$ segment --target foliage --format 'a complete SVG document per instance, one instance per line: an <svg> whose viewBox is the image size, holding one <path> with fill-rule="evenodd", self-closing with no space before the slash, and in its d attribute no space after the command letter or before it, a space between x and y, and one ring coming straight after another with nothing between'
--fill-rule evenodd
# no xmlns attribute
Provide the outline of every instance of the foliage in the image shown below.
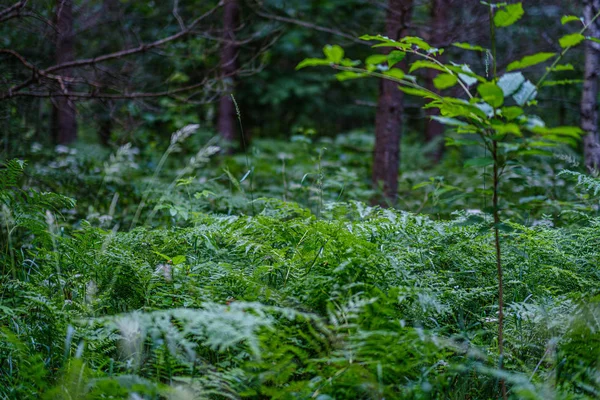
<svg viewBox="0 0 600 400"><path fill-rule="evenodd" d="M456 214L452 220L435 222L424 216L370 207L358 202L325 203L318 218L309 210L292 202L265 198L256 216L191 212L188 227L153 230L143 226L128 232L107 231L85 223L66 234L48 230L51 241L42 241L15 257L19 265L35 269L18 281L4 275L0 323L3 327L1 388L3 397L86 398L116 397L166 398L308 398L399 398L466 397L493 398L498 377L506 378L512 396L534 398L593 397L598 388L597 351L582 352L580 343L597 340L592 315L600 281L595 267L598 261L598 219L592 219L589 226L558 228L542 224L532 228L510 222L505 257L507 311L505 372L498 372L494 336L498 314L494 302L494 246L485 215Z"/></svg>
<svg viewBox="0 0 600 400"><path fill-rule="evenodd" d="M368 180L373 137L360 129L333 137L318 136L309 128L288 140L256 139L249 154L224 154L212 131L175 105L157 126L173 126L176 133L139 148L134 141L109 150L86 144L48 149L36 143L28 150L29 161L7 160L0 169L1 234L0 239L0 399L82 399L301 398L334 399L437 398L498 398L498 381L505 381L510 398L545 399L592 399L600 394L600 276L597 269L600 258L600 185L596 177L583 173L572 149L580 130L562 125L551 128L529 110L544 85L529 80L544 62L555 60L546 73L564 73L575 69L553 52L530 52L507 64L506 72L495 78L493 68L441 62L436 57L443 52L414 35L397 41L375 35L362 37L378 46L394 47L388 56L366 53L363 65L346 57L343 47L327 46L324 59L308 59L303 65L334 65L341 81L374 75L399 82L405 92L442 111L438 119L449 127L447 154L440 164L432 167L427 152L435 149L408 135L402 144L401 210L368 206L374 192ZM501 232L504 300L504 352L499 358L497 283L497 232ZM500 30L525 17L519 3L495 5L492 21ZM490 167L503 171L498 180L502 202L491 207ZM443 96L420 86L419 70L438 71L433 83ZM459 41L453 46L489 57L486 47ZM129 2L139 13L151 15L156 9ZM560 40L566 46L576 43L575 36ZM469 99L455 97L459 86ZM410 64L406 72L397 68L402 61ZM501 209L501 224L492 217ZM563 25L577 20L566 15ZM317 93L310 87L302 96Z"/></svg>

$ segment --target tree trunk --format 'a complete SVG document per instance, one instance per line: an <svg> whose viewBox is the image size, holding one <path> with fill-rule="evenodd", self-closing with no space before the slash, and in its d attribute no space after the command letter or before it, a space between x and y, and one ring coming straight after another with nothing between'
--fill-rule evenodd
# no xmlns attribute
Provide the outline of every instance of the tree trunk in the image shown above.
<svg viewBox="0 0 600 400"><path fill-rule="evenodd" d="M403 93L397 88L398 84L388 80L380 80L379 94L376 117L375 130L375 145L373 159L372 181L375 188L382 184L384 198L374 199L374 202L383 206L395 204L397 198L400 145L403 105ZM385 35L393 39L397 39L405 35L411 15L413 0L388 0L388 7L386 13ZM389 52L391 48L385 48L384 52ZM399 66L406 66L402 62Z"/></svg>
<svg viewBox="0 0 600 400"><path fill-rule="evenodd" d="M597 103L599 84L598 80L600 67L600 44L588 40L585 44L585 60L584 79L580 112L581 116L581 126L585 133L583 139L585 163L588 168L592 169L596 169L600 168L600 138L598 130L598 103ZM595 15L600 11L600 0L584 0L584 16L586 24L590 22ZM600 19L596 19L594 23L589 26L587 34L593 37L600 37Z"/></svg>
<svg viewBox="0 0 600 400"><path fill-rule="evenodd" d="M431 0L430 18L431 24L430 28L429 43L435 47L442 47L447 39L448 34L449 12L451 6L452 0ZM430 117L439 115L439 110L435 108L426 109L425 141L429 143L433 141L437 141L433 154L433 159L437 164L443 155L444 146L441 137L444 132L444 125ZM427 74L426 87L435 92L440 92L433 86L433 80L438 72L432 69L427 69ZM440 56L441 61L443 62L443 56Z"/></svg>
<svg viewBox="0 0 600 400"><path fill-rule="evenodd" d="M224 14L223 21L223 40L220 57L221 64L220 66L221 76L225 85L225 90L219 102L218 125L218 130L223 139L230 144L233 144L238 136L237 133L236 112L235 105L231 96L234 87L235 73L237 68L236 61L238 49L234 42L235 40L235 31L237 24L239 13L239 9L238 0L226 0L223 9Z"/></svg>
<svg viewBox="0 0 600 400"><path fill-rule="evenodd" d="M56 0L56 26L57 30L56 45L56 61L58 64L75 60L74 45L73 12L73 0ZM53 104L53 113L54 117L53 136L56 143L61 144L68 144L74 142L77 138L77 132L76 109L73 99L65 97L57 97ZM70 70L66 69L61 72L61 75L68 77L72 75ZM61 84L66 88L69 83L63 82Z"/></svg>
<svg viewBox="0 0 600 400"><path fill-rule="evenodd" d="M103 146L109 147L110 141L114 126L111 113L114 104L112 100L98 100L95 109L98 138ZM102 10L103 18L113 25L117 24L113 22L118 22L120 9L119 8L119 0L103 0L102 5ZM111 77L105 73L96 73L96 81L101 82L107 87L110 83ZM119 50L113 47L116 40L108 40L103 46L102 52L113 52Z"/></svg>

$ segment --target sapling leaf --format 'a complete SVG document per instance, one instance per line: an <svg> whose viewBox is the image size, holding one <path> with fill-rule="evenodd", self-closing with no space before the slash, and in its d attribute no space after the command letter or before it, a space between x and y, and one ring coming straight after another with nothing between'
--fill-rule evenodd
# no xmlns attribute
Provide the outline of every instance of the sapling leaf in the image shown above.
<svg viewBox="0 0 600 400"><path fill-rule="evenodd" d="M476 74L472 71L468 65L464 64L451 63L450 65L445 65L444 67L453 72L457 74L460 79L468 86L470 86L478 82L486 82L486 79Z"/></svg>
<svg viewBox="0 0 600 400"><path fill-rule="evenodd" d="M537 90L535 86L528 80L522 84L520 88L517 92L513 94L513 98L518 105L522 106L526 104L526 103L535 99L537 95Z"/></svg>
<svg viewBox="0 0 600 400"><path fill-rule="evenodd" d="M445 125L454 126L467 126L468 124L463 121L453 118L438 116L432 116L431 119L435 120Z"/></svg>
<svg viewBox="0 0 600 400"><path fill-rule="evenodd" d="M432 92L422 89L407 87L403 86L399 86L399 90L400 90L407 94L430 99L439 99L440 97L436 94ZM392 69L391 71L395 70L396 69Z"/></svg>
<svg viewBox="0 0 600 400"><path fill-rule="evenodd" d="M521 130L520 129L518 125L514 123L496 123L491 127L499 134L505 135L508 134L512 134L518 136L522 136Z"/></svg>
<svg viewBox="0 0 600 400"><path fill-rule="evenodd" d="M560 80L546 81L542 83L542 86L558 86L574 84L578 84L583 82L583 80L577 79L566 79L564 80Z"/></svg>
<svg viewBox="0 0 600 400"><path fill-rule="evenodd" d="M457 84L458 80L456 76L451 74L443 73L445 74L440 74L435 77L433 81L433 83L436 88L441 90L449 88Z"/></svg>
<svg viewBox="0 0 600 400"><path fill-rule="evenodd" d="M306 67L321 66L327 66L331 65L331 61L325 59L313 58L308 58L303 60L297 65L295 69L298 70Z"/></svg>
<svg viewBox="0 0 600 400"><path fill-rule="evenodd" d="M525 77L519 71L514 73L506 73L498 80L497 84L501 89L505 97L509 96L518 90L525 80Z"/></svg>
<svg viewBox="0 0 600 400"><path fill-rule="evenodd" d="M524 15L524 11L521 3L516 3L507 5L504 9L497 11L493 18L495 27L505 27L509 26L513 24L517 21Z"/></svg>
<svg viewBox="0 0 600 400"><path fill-rule="evenodd" d="M523 69L528 67L533 66L546 61L556 55L556 53L546 52L542 52L523 57L521 60L515 61L511 63L507 66L507 71L512 71L518 69Z"/></svg>
<svg viewBox="0 0 600 400"><path fill-rule="evenodd" d="M406 36L401 39L401 42L416 46L421 49L426 50L426 51L431 49L431 46L427 43L421 38L412 36Z"/></svg>
<svg viewBox="0 0 600 400"><path fill-rule="evenodd" d="M338 81L344 81L352 79L356 79L364 77L369 75L366 73L359 73L352 71L343 71L334 75Z"/></svg>
<svg viewBox="0 0 600 400"><path fill-rule="evenodd" d="M345 58L341 60L339 64L343 66L349 67L353 67L359 65L360 65L361 61L357 60L353 60L348 58Z"/></svg>
<svg viewBox="0 0 600 400"><path fill-rule="evenodd" d="M524 111L521 107L515 106L509 106L507 107L503 107L501 110L502 116L503 116L509 121L511 121L522 115Z"/></svg>
<svg viewBox="0 0 600 400"><path fill-rule="evenodd" d="M374 54L366 58L365 63L366 64L375 65L383 63L387 61L388 60L388 56L383 54Z"/></svg>
<svg viewBox="0 0 600 400"><path fill-rule="evenodd" d="M562 48L565 48L574 46L580 43L584 40L585 40L585 36L579 33L572 33L574 34L570 34L566 35L559 39L559 43Z"/></svg>
<svg viewBox="0 0 600 400"><path fill-rule="evenodd" d="M401 70L397 68L393 68L391 69L383 72L384 75L392 78L401 79L405 77L405 73Z"/></svg>
<svg viewBox="0 0 600 400"><path fill-rule="evenodd" d="M443 72L447 72L447 70L442 66L435 63L431 61L425 60L417 60L410 66L409 73L411 73L416 70L423 68L428 68L438 70Z"/></svg>
<svg viewBox="0 0 600 400"><path fill-rule="evenodd" d="M565 64L557 65L553 67L547 67L546 70L549 71L557 72L562 71L570 71L574 70L574 68L572 64L568 63L569 64Z"/></svg>
<svg viewBox="0 0 600 400"><path fill-rule="evenodd" d="M455 47L460 48L466 50L471 50L476 51L485 52L488 50L478 45L473 45L468 43L464 43L456 42L452 44Z"/></svg>
<svg viewBox="0 0 600 400"><path fill-rule="evenodd" d="M327 45L323 48L323 52L326 57L326 59L335 64L337 64L342 60L344 55L344 51L343 48L338 45Z"/></svg>
<svg viewBox="0 0 600 400"><path fill-rule="evenodd" d="M406 53L401 51L395 50L394 50L389 53L387 58L388 66L391 68L395 65L400 62L405 58L406 54Z"/></svg>
<svg viewBox="0 0 600 400"><path fill-rule="evenodd" d="M583 23L583 21L581 17L579 17L572 15L566 15L561 18L561 24L564 25L567 23L574 21L578 21Z"/></svg>
<svg viewBox="0 0 600 400"><path fill-rule="evenodd" d="M479 85L477 90L483 100L491 106L495 108L501 107L504 101L504 95L502 90L499 86L494 83L490 82L486 82Z"/></svg>

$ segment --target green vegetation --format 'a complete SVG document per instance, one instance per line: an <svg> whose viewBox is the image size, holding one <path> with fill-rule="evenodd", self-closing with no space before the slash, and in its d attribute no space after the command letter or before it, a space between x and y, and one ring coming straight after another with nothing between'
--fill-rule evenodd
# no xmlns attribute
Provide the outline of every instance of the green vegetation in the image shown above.
<svg viewBox="0 0 600 400"><path fill-rule="evenodd" d="M486 4L489 46L453 41L452 50L469 54L455 59L419 36L363 35L358 39L384 51L359 54L365 61L352 60L341 45L325 45L322 59L313 54L296 65L303 76L318 75L315 85L334 82L313 67L332 67L346 90L375 78L384 89L391 81L405 95L386 105L414 101L446 129L426 144L412 124L410 134L394 136L401 143L380 180L374 173L382 132L358 129L326 136L294 125L288 139L259 135L250 142L244 131L246 104L229 95L221 97L219 121L204 122L186 106L169 103L162 122L141 129L142 135L130 141L100 135L102 145L76 140L82 117L65 108L81 81L47 74L62 68L32 69L48 81L65 79L64 95L52 105L70 132L58 146L43 146L29 136L19 142L7 134L6 160L0 164L0 399L481 399L591 399L600 397L600 183L593 152L580 156L579 147L597 131L566 125L573 118L557 117L540 107L543 90L578 84L575 68L568 62L572 46L599 41L588 32L600 14L558 17L561 26L581 21L581 28L566 27L552 51L529 52L505 61L500 54L509 47L502 33L527 15L521 3ZM311 110L326 102L322 97L294 111L310 122ZM274 47L277 54L289 54L298 39L285 38ZM19 1L13 8L0 10L0 20L25 9L27 2ZM157 13L152 6L127 5L132 15ZM224 7L225 20L233 21L240 9L233 1ZM235 64L231 39L219 59ZM28 96L40 88L27 80L21 95ZM183 31L188 30L174 3L173 16ZM11 132L28 126L28 120L11 122ZM323 2L326 15L334 14L334 0ZM251 25L234 34L259 32L261 25ZM167 82L185 83L190 78L183 73ZM110 1L103 4L115 14L122 6ZM242 141L235 144L231 126L241 131ZM271 121L267 129L281 129L286 121ZM174 128L169 138L151 129ZM98 83L106 96L118 90ZM582 112L582 126L596 118ZM473 61L472 53L485 60L483 66ZM146 73L160 75L149 62ZM252 111L277 101L271 97ZM333 126L332 121L315 121L315 125ZM371 15L363 4L357 15ZM249 6L259 17L265 10ZM205 12L217 13L221 3ZM149 112L142 118L161 119Z"/></svg>
<svg viewBox="0 0 600 400"><path fill-rule="evenodd" d="M540 209L506 221L502 228L506 307L504 371L498 370L495 249L490 217L478 211L448 213L450 209L481 206L486 201L455 193L437 182L403 194L404 202L415 211L421 208L450 217L445 221L409 213L370 207L359 201L373 194L361 180L369 137L358 133L312 144L310 138L299 137L280 154L283 142L256 142L251 162L256 172L253 204L243 156L210 156L210 146L188 155L194 161L165 158L165 168L156 173L147 167L159 161L128 146L95 163L86 148L55 155L51 164L44 154L22 174L23 163L9 162L1 173L5 247L2 289L2 397L25 398L42 393L45 398L202 398L206 397L249 398L494 398L499 379L505 379L513 398L592 398L598 392L598 316L600 218L584 210L598 210L598 181L570 171L557 178L539 158L521 168L535 170L529 190L536 193ZM67 198L40 191L52 183L80 198L75 209ZM129 226L142 199L146 201L136 229L120 233L118 226ZM477 188L479 178L455 170L455 177ZM137 184L133 188L124 181L132 176ZM406 171L416 181L422 179L417 172ZM563 212L551 214L558 201ZM553 191L560 198L542 200ZM553 188L546 187L549 180L558 181ZM185 151L183 141L175 151Z"/></svg>

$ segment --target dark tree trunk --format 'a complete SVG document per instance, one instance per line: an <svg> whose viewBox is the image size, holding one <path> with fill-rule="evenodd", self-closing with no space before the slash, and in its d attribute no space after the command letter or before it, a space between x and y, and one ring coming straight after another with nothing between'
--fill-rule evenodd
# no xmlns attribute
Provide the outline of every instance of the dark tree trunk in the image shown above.
<svg viewBox="0 0 600 400"><path fill-rule="evenodd" d="M98 101L96 116L98 138L103 146L109 146L114 126L111 113L113 106L113 101L109 100ZM102 5L102 10L103 18L112 24L114 26L119 19L119 0L103 0ZM105 73L98 73L96 76L96 80L108 86L110 83L110 76ZM109 39L102 50L105 52L113 52L119 50L113 47L115 42L117 42Z"/></svg>
<svg viewBox="0 0 600 400"><path fill-rule="evenodd" d="M237 133L236 112L235 105L231 96L234 87L235 73L237 68L236 61L238 48L235 44L235 34L239 13L239 9L238 0L226 0L223 9L224 14L223 21L223 37L224 41L222 45L220 57L220 67L221 75L226 86L219 103L218 122L218 130L223 139L228 143L233 144L238 136Z"/></svg>
<svg viewBox="0 0 600 400"><path fill-rule="evenodd" d="M431 0L430 18L431 24L430 28L429 43L435 47L440 47L444 45L448 35L449 11L451 6L452 0ZM433 155L434 161L439 162L443 154L444 147L441 138L444 132L444 126L439 122L430 118L439 114L439 110L435 108L426 109L425 141L429 143L433 141L437 142ZM430 90L437 92L433 84L433 80L438 73L432 69L427 69L427 74L426 87Z"/></svg>
<svg viewBox="0 0 600 400"><path fill-rule="evenodd" d="M56 44L56 61L58 64L74 60L75 58L74 48L73 9L73 0L56 0L56 25L57 29ZM56 143L61 144L68 144L74 142L77 138L77 132L76 109L73 99L62 97L57 97L52 105L54 106L53 113L54 118L53 127L53 136ZM66 69L60 73L64 76L71 77L71 71ZM60 83L66 88L68 84L67 82Z"/></svg>
<svg viewBox="0 0 600 400"><path fill-rule="evenodd" d="M596 169L600 168L600 138L598 128L598 99L600 64L600 44L588 40L585 44L585 60L584 79L581 104L581 126L585 133L583 139L585 163L588 168L592 169ZM600 11L600 0L584 0L584 16L586 24L590 22L595 15ZM594 23L589 26L587 34L593 37L600 37L600 19L596 19Z"/></svg>
<svg viewBox="0 0 600 400"><path fill-rule="evenodd" d="M403 103L403 93L397 88L398 84L387 80L381 80L380 84L375 127L375 142L372 177L373 184L377 189L382 183L384 198L374 199L375 203L385 206L389 204L395 204L397 197L399 167L400 163L400 143L402 123ZM388 5L386 16L385 34L390 38L397 39L405 35L411 15L413 0L388 0ZM390 52L389 48L383 51Z"/></svg>

